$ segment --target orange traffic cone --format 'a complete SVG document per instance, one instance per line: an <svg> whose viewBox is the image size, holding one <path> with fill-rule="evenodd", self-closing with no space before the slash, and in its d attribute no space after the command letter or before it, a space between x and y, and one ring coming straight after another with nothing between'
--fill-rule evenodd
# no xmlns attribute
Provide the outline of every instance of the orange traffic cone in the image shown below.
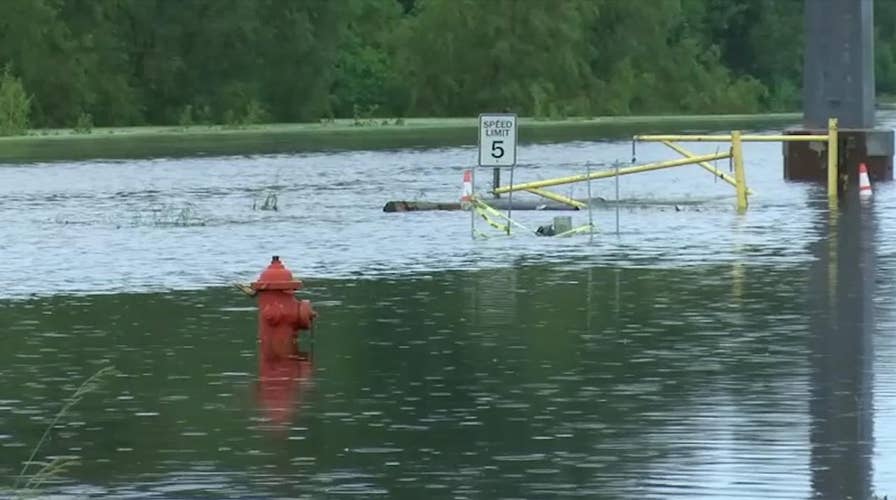
<svg viewBox="0 0 896 500"><path fill-rule="evenodd" d="M868 197L872 195L872 189L869 178L867 170L865 163L860 163L859 168L859 193L860 197Z"/></svg>
<svg viewBox="0 0 896 500"><path fill-rule="evenodd" d="M468 205L471 201L473 193L472 180L472 170L465 170L463 174L463 188L461 198L461 202L464 207Z"/></svg>

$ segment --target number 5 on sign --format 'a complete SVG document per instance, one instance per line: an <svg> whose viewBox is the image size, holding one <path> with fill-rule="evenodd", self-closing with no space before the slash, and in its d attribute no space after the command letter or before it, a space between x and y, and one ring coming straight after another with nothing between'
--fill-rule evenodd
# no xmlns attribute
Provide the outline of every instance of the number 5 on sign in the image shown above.
<svg viewBox="0 0 896 500"><path fill-rule="evenodd" d="M516 162L517 124L517 116L513 114L480 114L479 119L479 166L513 166Z"/></svg>

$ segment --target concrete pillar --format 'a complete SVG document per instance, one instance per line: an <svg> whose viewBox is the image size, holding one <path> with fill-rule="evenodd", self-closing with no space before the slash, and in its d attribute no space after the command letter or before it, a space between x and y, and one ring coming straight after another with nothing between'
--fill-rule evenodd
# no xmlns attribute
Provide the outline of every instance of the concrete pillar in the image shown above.
<svg viewBox="0 0 896 500"><path fill-rule="evenodd" d="M840 129L868 129L874 127L875 92L873 30L873 0L804 0L805 45L803 85L804 126L808 129L825 129L829 117L838 117Z"/></svg>
<svg viewBox="0 0 896 500"><path fill-rule="evenodd" d="M806 134L825 133L828 117L838 118L840 131L839 152L839 173L841 191L857 185L858 163L866 163L872 183L893 178L894 133L892 129L875 129L875 94L873 28L873 0L804 0L804 17L805 39L803 87L803 128L785 131L789 134ZM790 142L783 145L785 179L800 181L826 181L827 144Z"/></svg>

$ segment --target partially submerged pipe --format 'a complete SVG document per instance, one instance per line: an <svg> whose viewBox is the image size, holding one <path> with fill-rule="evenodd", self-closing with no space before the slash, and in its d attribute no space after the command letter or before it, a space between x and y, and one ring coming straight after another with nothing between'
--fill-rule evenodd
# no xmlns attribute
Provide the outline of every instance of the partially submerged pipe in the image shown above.
<svg viewBox="0 0 896 500"><path fill-rule="evenodd" d="M728 198L724 197L710 197L700 200L652 199L621 199L617 200L594 197L591 201L590 206L596 209L625 208L655 209L662 210L670 208L676 211L694 210L699 211L712 209L713 203ZM438 210L457 211L463 210L460 203L452 202L444 203L421 201L388 201L383 208L384 212L430 211ZM531 211L579 211L577 209L561 203L546 202L537 200L524 200L514 199L513 204L513 210ZM491 207L498 210L503 210L507 208L508 200L504 198L483 200ZM584 204L586 208L589 206L587 197L575 200ZM711 204L704 208L707 203Z"/></svg>
<svg viewBox="0 0 896 500"><path fill-rule="evenodd" d="M509 208L512 210L529 211L544 210L577 211L579 208L573 208L566 204L541 200L525 200L516 199L512 200L512 207L510 199L504 198L495 198L486 200L490 207L500 210L505 210ZM446 202L442 203L438 202L418 201L388 201L383 208L383 212L437 211L444 210L451 211L458 210L462 210L460 202Z"/></svg>

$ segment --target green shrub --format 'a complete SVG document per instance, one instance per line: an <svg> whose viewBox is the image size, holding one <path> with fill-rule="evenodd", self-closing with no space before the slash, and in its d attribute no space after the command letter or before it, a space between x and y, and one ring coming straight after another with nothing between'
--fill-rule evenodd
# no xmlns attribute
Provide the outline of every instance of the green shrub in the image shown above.
<svg viewBox="0 0 896 500"><path fill-rule="evenodd" d="M242 120L243 125L261 124L265 122L269 119L269 114L259 100L255 99L251 99L246 105Z"/></svg>
<svg viewBox="0 0 896 500"><path fill-rule="evenodd" d="M88 134L92 133L93 123L92 115L88 113L82 111L78 118L75 126L74 131L79 134Z"/></svg>
<svg viewBox="0 0 896 500"><path fill-rule="evenodd" d="M182 109L178 119L178 125L183 128L187 128L193 125L194 122L193 117L193 109L191 105L187 105Z"/></svg>
<svg viewBox="0 0 896 500"><path fill-rule="evenodd" d="M253 98L235 109L233 108L229 109L224 113L223 120L223 124L225 128L243 129L252 125L263 124L269 119L270 115L260 101Z"/></svg>
<svg viewBox="0 0 896 500"><path fill-rule="evenodd" d="M13 76L7 66L0 75L0 136L23 135L28 128L31 97L27 95L20 79Z"/></svg>

